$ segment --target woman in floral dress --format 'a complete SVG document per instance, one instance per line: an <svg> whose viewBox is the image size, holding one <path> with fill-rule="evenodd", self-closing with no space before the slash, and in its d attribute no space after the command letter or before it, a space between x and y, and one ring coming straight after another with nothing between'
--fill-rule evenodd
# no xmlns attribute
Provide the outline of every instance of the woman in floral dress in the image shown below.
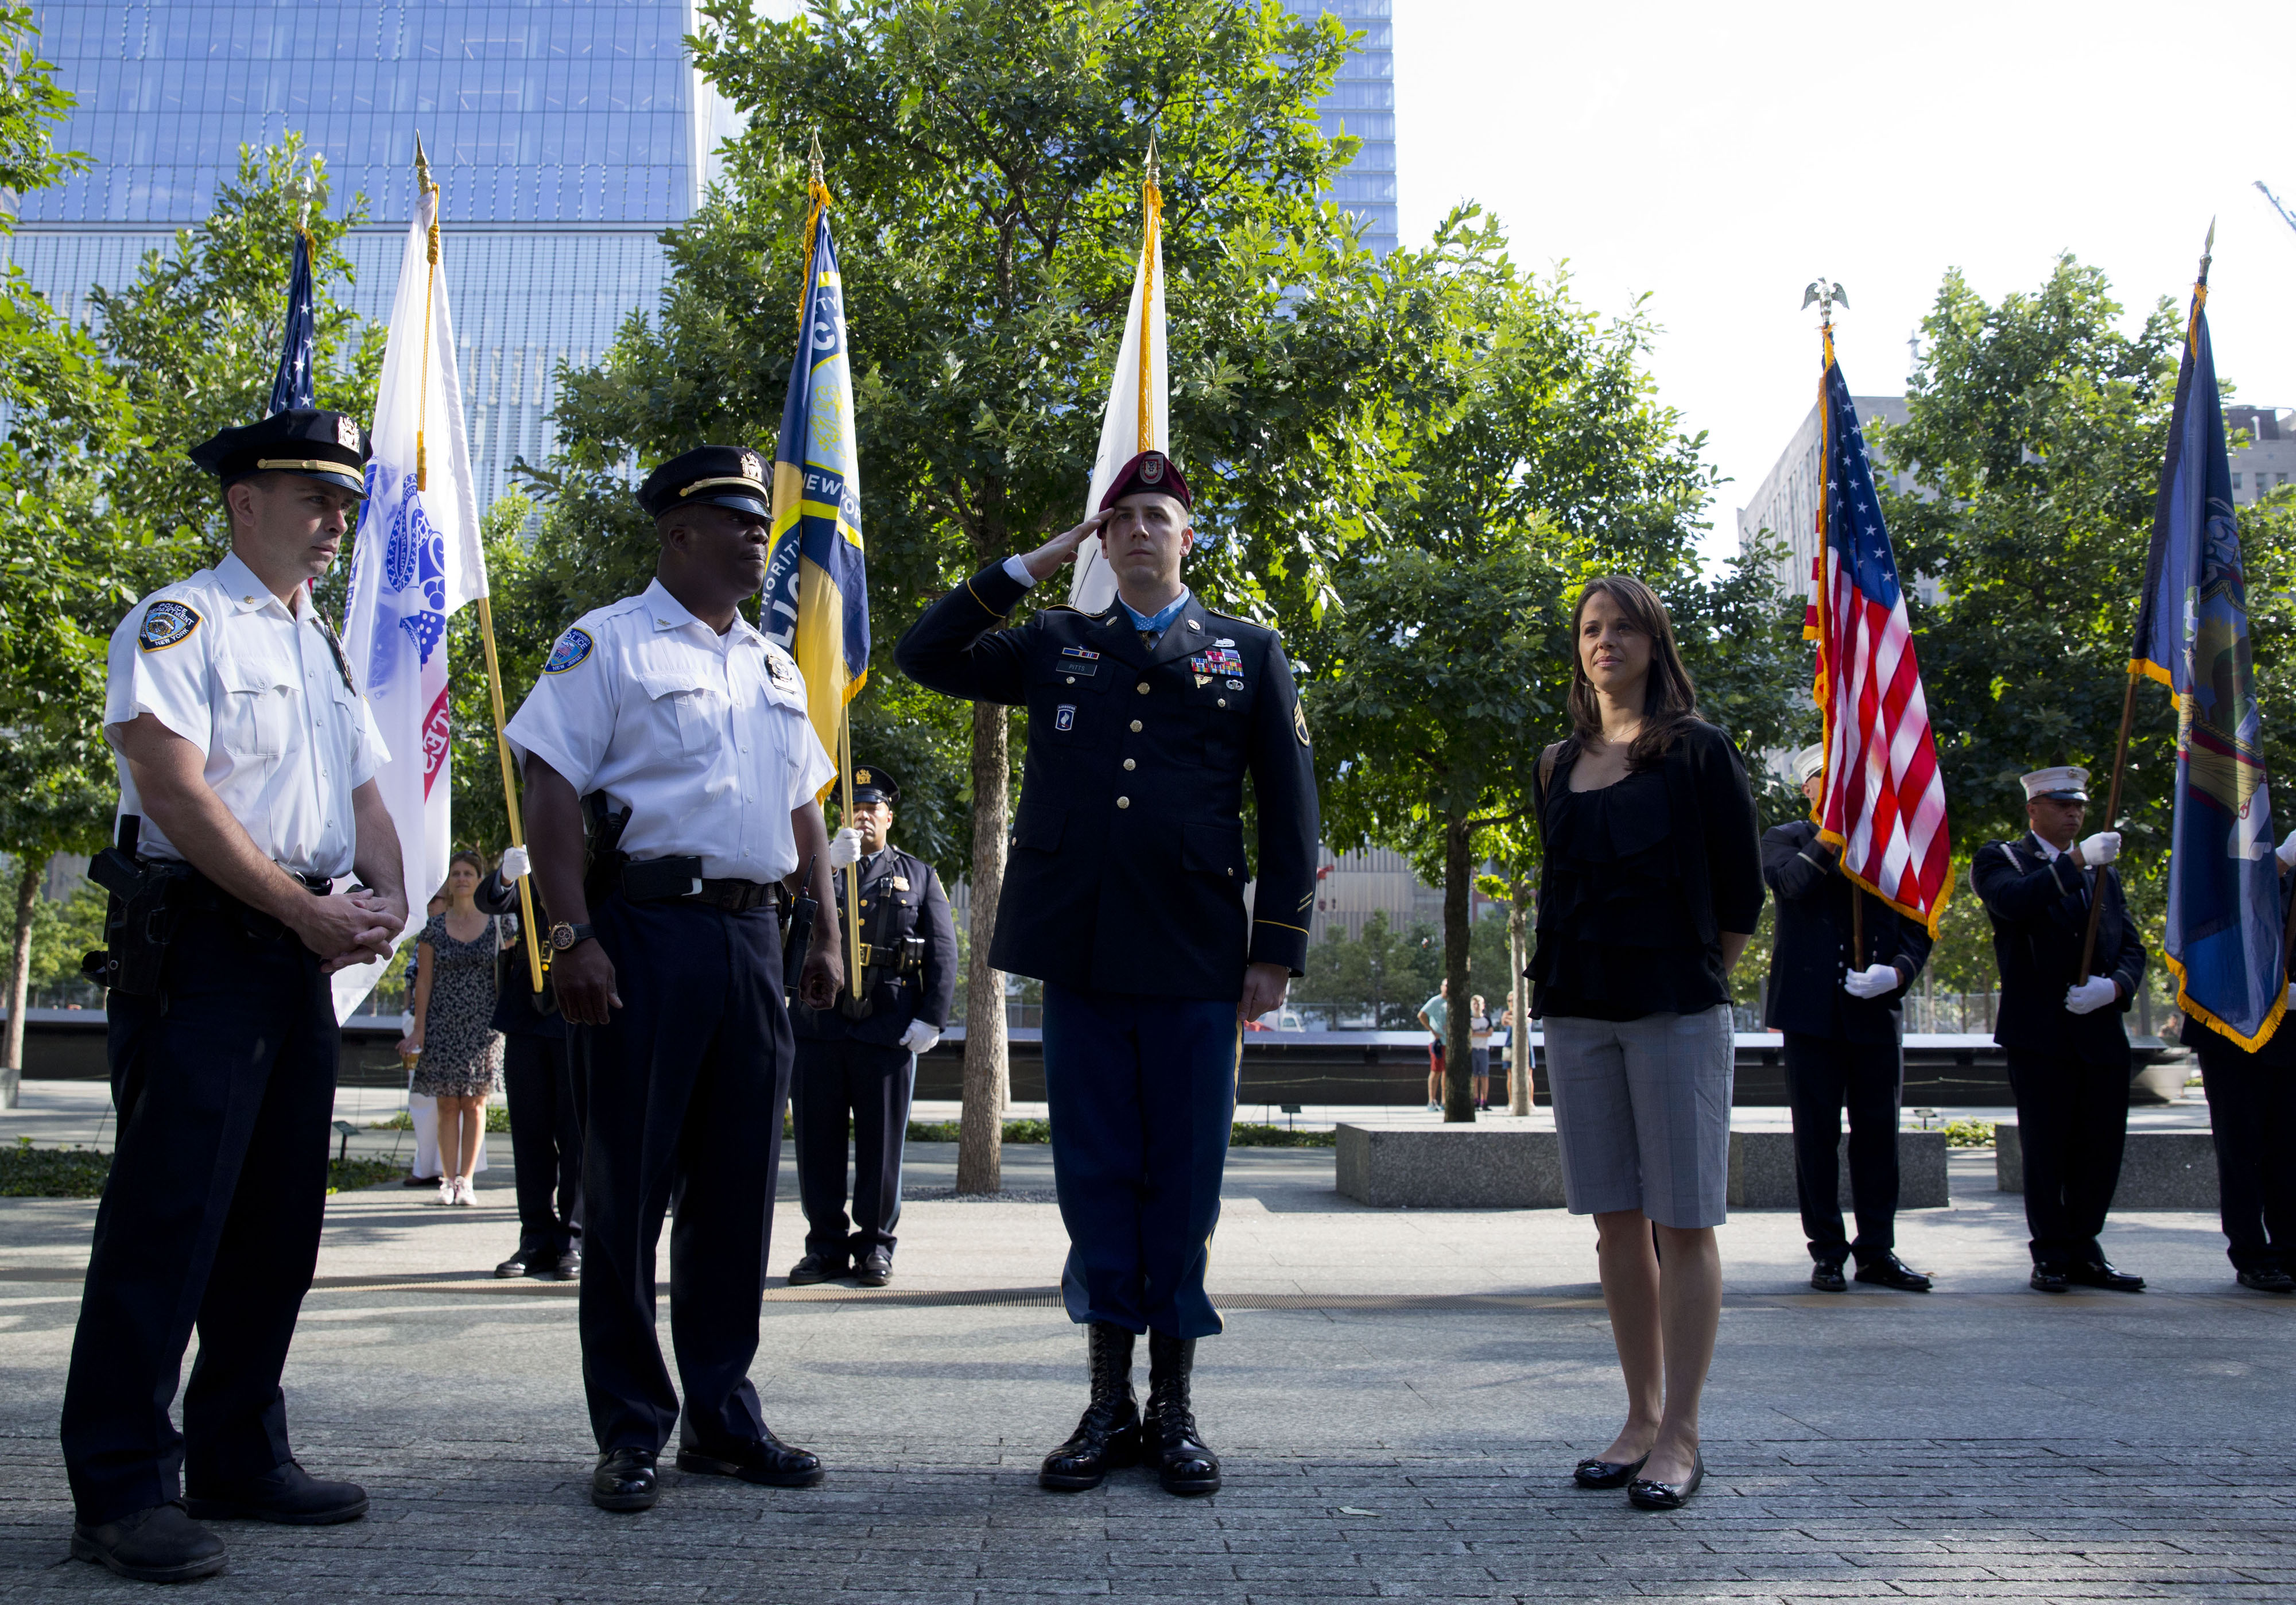
<svg viewBox="0 0 2296 1605"><path fill-rule="evenodd" d="M475 1203L472 1182L489 1099L501 1072L504 1040L490 1026L496 1005L496 954L506 940L510 917L490 917L478 909L473 897L488 869L480 855L466 850L454 854L445 889L446 910L431 915L420 934L413 1006L414 1023L399 1051L418 1055L409 1090L436 1099L441 1170L438 1204L469 1205Z"/></svg>

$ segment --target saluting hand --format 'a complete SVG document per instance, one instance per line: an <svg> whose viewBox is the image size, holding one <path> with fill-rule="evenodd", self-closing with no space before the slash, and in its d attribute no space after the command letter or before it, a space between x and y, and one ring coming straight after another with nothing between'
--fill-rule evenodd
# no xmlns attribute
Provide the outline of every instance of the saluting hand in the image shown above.
<svg viewBox="0 0 2296 1605"><path fill-rule="evenodd" d="M1034 578L1042 581L1074 559L1084 539L1097 533L1114 514L1114 509L1106 509L1093 514L1078 526L1066 531L1025 556L1022 561Z"/></svg>

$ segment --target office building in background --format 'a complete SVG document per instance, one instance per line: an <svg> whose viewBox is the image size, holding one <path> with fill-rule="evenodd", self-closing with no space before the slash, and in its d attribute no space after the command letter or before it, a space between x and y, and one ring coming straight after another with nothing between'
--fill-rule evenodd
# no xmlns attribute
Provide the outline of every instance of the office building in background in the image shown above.
<svg viewBox="0 0 2296 1605"><path fill-rule="evenodd" d="M1382 257L1399 243L1392 15L1394 0L1284 0L1289 11L1307 18L1327 12L1361 37L1320 108L1320 123L1326 135L1350 134L1364 142L1353 163L1336 178L1330 197L1364 222L1364 243Z"/></svg>

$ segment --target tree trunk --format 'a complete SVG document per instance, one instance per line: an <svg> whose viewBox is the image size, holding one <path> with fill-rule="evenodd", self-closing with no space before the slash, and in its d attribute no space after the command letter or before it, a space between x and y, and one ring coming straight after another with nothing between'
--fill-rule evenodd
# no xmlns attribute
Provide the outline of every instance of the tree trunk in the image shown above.
<svg viewBox="0 0 2296 1605"><path fill-rule="evenodd" d="M963 1094L956 1189L959 1193L993 1193L1001 1191L1001 1133L1008 1082L1004 976L990 965L989 955L1005 862L1009 767L1007 712L1002 705L980 700L973 705L972 774L973 851L970 878L969 951Z"/></svg>
<svg viewBox="0 0 2296 1605"><path fill-rule="evenodd" d="M1445 1036L1444 1118L1445 1123L1474 1123L1469 977L1472 872L1472 835L1462 816L1455 815L1447 822L1444 899L1445 973L1448 989Z"/></svg>
<svg viewBox="0 0 2296 1605"><path fill-rule="evenodd" d="M1513 882L1509 913L1509 929L1512 970L1510 994L1513 1025L1510 1033L1510 1112L1517 1116L1529 1116L1532 1107L1529 1002L1529 987L1524 973L1527 969L1529 878L1518 876Z"/></svg>
<svg viewBox="0 0 2296 1605"><path fill-rule="evenodd" d="M33 915L45 865L29 854L19 861L14 938L9 989L9 1007L4 1050L0 1050L0 1109L12 1109L18 1105L22 1069Z"/></svg>

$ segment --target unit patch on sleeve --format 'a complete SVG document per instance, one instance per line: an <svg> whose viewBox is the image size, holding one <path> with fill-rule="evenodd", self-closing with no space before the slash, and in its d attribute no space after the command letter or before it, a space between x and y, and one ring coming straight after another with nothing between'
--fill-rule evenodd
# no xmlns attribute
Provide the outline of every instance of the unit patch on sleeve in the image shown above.
<svg viewBox="0 0 2296 1605"><path fill-rule="evenodd" d="M1054 724L1056 731L1068 732L1073 728L1077 708L1075 705L1060 705L1056 709Z"/></svg>
<svg viewBox="0 0 2296 1605"><path fill-rule="evenodd" d="M1302 747L1311 746L1308 726L1305 718L1303 703L1295 700L1292 719L1296 735Z"/></svg>
<svg viewBox="0 0 2296 1605"><path fill-rule="evenodd" d="M585 662L593 652L594 643L590 635L580 627L571 627L562 635L544 665L543 673L554 675L567 672Z"/></svg>
<svg viewBox="0 0 2296 1605"><path fill-rule="evenodd" d="M162 600L152 602L148 608L137 635L140 649L146 652L161 651L179 643L193 635L201 622L201 616L193 608L179 601Z"/></svg>

